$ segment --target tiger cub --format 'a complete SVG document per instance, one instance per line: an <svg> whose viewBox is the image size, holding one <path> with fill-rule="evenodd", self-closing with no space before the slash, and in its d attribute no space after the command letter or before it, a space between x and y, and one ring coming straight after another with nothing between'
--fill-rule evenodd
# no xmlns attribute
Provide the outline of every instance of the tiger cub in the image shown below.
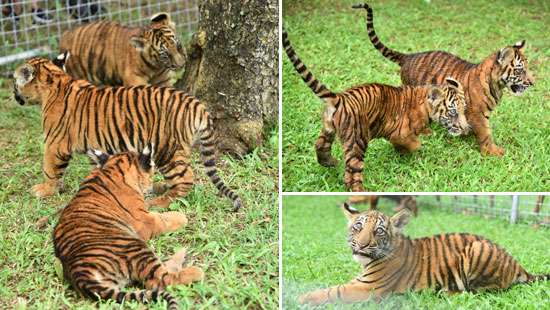
<svg viewBox="0 0 550 310"><path fill-rule="evenodd" d="M373 210L361 212L344 203L342 209L348 220L348 242L352 250L353 258L363 266L363 271L358 277L348 283L330 288L317 290L298 297L301 304L318 305L338 301L348 303L364 301L372 297L379 299L392 293L404 293L408 291L417 291L430 288L454 293L464 291L472 291L496 289L504 289L518 283L528 283L541 280L550 280L550 275L533 275L524 270L515 259L499 246L480 236L462 233L451 233L415 239L410 239L401 233L402 228L408 223L411 214L407 209L403 209L390 218L380 212Z"/></svg>
<svg viewBox="0 0 550 310"><path fill-rule="evenodd" d="M83 153L90 149L100 149L110 154L126 151L142 151L147 144L155 144L155 162L166 181L166 186L159 186L158 191L167 191L162 195L148 202L153 206L166 207L173 200L188 194L193 184L193 174L190 164L191 146L195 139L199 141L201 158L206 170L206 174L221 193L233 201L234 211L241 207L241 200L233 191L226 186L217 174L215 158L215 139L212 120L204 105L195 98L183 92L172 88L149 86L115 87L97 87L84 80L75 80L61 69L69 54L61 54L54 62L44 58L34 58L16 68L14 75L14 97L21 104L29 103L41 104L44 142L43 172L46 182L34 186L32 190L37 197L52 196L62 184L62 176L74 152Z"/></svg>
<svg viewBox="0 0 550 310"><path fill-rule="evenodd" d="M182 212L167 212L163 213L149 212L144 199L144 193L152 188L153 162L152 148L148 146L139 154L126 152L111 156L98 151L90 152L90 156L97 162L98 166L81 184L79 191L63 210L53 233L55 254L62 264L64 276L79 293L86 297L96 300L112 299L120 303L124 301L136 300L144 303L162 298L167 301L170 309L178 309L177 300L164 290L168 285L186 284L203 279L202 269L193 266L184 268L185 252L180 250L169 260L163 263L146 244L148 240L162 233L175 231L187 224L187 217ZM131 291L123 290L127 285L136 282L143 283L145 290Z"/></svg>
<svg viewBox="0 0 550 310"><path fill-rule="evenodd" d="M363 159L369 141L376 138L384 138L390 141L398 151L411 152L420 148L419 134L429 134L429 120L437 121L447 128L450 135L461 135L468 127L464 114L465 102L461 84L450 77L446 79L446 84L440 87L430 86L406 86L396 87L380 84L366 84L353 87L341 93L334 93L313 76L296 54L288 39L287 33L283 31L283 45L286 53L306 84L326 104L323 116L323 127L315 145L318 162L324 166L335 166L338 161L331 156L331 149L336 133L343 143L345 162L345 186L353 191L364 191L362 171L364 166Z"/></svg>
<svg viewBox="0 0 550 310"><path fill-rule="evenodd" d="M176 34L176 28L169 15L163 12L152 15L150 24L142 27L127 27L111 21L99 21L83 25L67 31L62 36L60 40L60 47L61 53L69 51L72 56L67 62L66 67L68 73L77 79L85 79L97 85L127 86L140 85L172 86L170 80L173 76L174 71L183 67L186 57L186 52Z"/></svg>
<svg viewBox="0 0 550 310"><path fill-rule="evenodd" d="M365 8L367 12L367 28L370 41L385 57L398 64L401 68L401 76L402 82L407 85L442 84L447 76L453 76L463 85L467 104L466 117L479 145L482 154L500 156L504 155L504 149L496 145L493 140L489 122L490 114L496 107L502 97L503 89L509 88L514 95L521 95L526 89L534 84L534 80L527 68L527 59L523 53L525 44L524 40L503 48L488 57L478 64L473 64L447 52L439 51L433 51L409 54L400 53L385 46L379 39L374 30L372 9L366 4L353 5L353 8Z"/></svg>

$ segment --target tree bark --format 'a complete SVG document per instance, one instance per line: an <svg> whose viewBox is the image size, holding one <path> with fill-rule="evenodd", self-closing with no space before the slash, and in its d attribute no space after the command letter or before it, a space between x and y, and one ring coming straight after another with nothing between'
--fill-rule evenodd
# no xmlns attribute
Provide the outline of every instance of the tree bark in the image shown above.
<svg viewBox="0 0 550 310"><path fill-rule="evenodd" d="M205 102L213 118L218 136L219 151L241 156L262 144L266 132L276 124L278 112L278 0L243 1L239 0L204 0L199 8L200 18L198 29L187 48L188 58L184 73L181 79L177 81L176 87L183 89Z"/></svg>

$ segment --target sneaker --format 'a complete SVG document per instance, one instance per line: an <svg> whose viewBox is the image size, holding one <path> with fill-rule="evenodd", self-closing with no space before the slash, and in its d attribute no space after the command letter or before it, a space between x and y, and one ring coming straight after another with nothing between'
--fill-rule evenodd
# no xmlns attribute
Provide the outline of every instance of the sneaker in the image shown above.
<svg viewBox="0 0 550 310"><path fill-rule="evenodd" d="M32 14L33 24L47 24L52 22L53 18L51 14L50 14L46 11L40 8L36 9L32 8Z"/></svg>

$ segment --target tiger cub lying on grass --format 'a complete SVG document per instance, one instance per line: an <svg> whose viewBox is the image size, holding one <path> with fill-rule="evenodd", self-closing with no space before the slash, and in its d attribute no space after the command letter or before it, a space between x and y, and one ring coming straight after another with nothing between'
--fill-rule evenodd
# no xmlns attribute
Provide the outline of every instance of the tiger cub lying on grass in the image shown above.
<svg viewBox="0 0 550 310"><path fill-rule="evenodd" d="M404 85L442 84L447 76L452 76L462 83L467 103L466 116L478 143L482 154L500 156L504 155L504 149L496 145L493 141L489 121L490 114L496 107L501 99L503 90L508 87L514 95L520 95L534 84L534 79L528 69L528 63L524 51L525 41L520 41L511 46L504 47L486 58L479 64L473 64L447 52L441 51L432 51L408 54L398 52L387 47L380 41L375 32L373 21L373 10L365 3L352 6L357 9L362 8L367 9L367 24L368 36L374 47L381 52L383 56L396 63L401 67L401 78Z"/></svg>
<svg viewBox="0 0 550 310"><path fill-rule="evenodd" d="M348 220L348 241L353 253L353 258L363 266L362 274L348 283L330 288L317 290L300 296L299 303L317 305L339 301L349 303L363 301L372 297L378 299L391 293L404 293L409 290L416 291L431 288L451 293L455 292L494 289L504 289L518 283L528 283L540 280L550 280L550 275L533 275L524 270L515 259L503 249L490 241L480 236L462 233L451 233L415 239L410 239L401 233L402 228L407 224L410 217L410 211L404 209L390 218L380 212L371 210L360 212L345 203L342 209Z"/></svg>
<svg viewBox="0 0 550 310"><path fill-rule="evenodd" d="M446 84L440 87L430 86L406 86L396 87L380 84L367 84L351 88L341 93L334 93L313 76L296 54L285 31L283 35L283 44L286 53L297 71L307 85L326 105L323 117L323 127L320 135L315 144L318 162L324 166L335 166L338 161L331 156L331 149L336 133L343 143L345 162L345 186L355 192L364 192L363 182L364 154L371 139L384 138L390 141L398 151L411 152L420 148L419 134L430 134L428 125L431 120L441 123L451 135L459 135L469 129L464 113L465 107L464 94L460 83L451 78L446 78Z"/></svg>
<svg viewBox="0 0 550 310"><path fill-rule="evenodd" d="M163 263L146 244L148 240L162 233L175 231L187 224L187 217L182 212L167 212L163 213L149 212L148 207L144 200L144 193L152 188L153 162L152 146L147 146L140 155L133 153L121 153L110 157L98 151L91 152L90 156L97 162L98 166L81 184L79 191L63 210L53 233L55 255L62 262L64 276L80 294L95 300L112 299L120 303L124 301L135 300L142 302L155 301L159 298L166 300L170 309L178 309L177 301L165 289L167 285L186 284L203 279L202 269L193 266L184 268L185 252L180 250L169 260ZM124 291L125 286L134 282L144 283L145 290L133 291Z"/></svg>
<svg viewBox="0 0 550 310"><path fill-rule="evenodd" d="M143 85L172 86L170 81L174 71L183 67L186 57L186 52L177 36L175 25L168 14L161 12L151 17L151 23L142 27L132 27L124 26L112 21L102 21L90 23L74 28L63 33L60 42L61 53L68 52L73 56L67 62L66 67L69 74L78 79L85 79L97 85L128 86Z"/></svg>
<svg viewBox="0 0 550 310"><path fill-rule="evenodd" d="M54 62L44 58L34 58L16 68L14 75L14 97L21 105L28 103L41 105L44 137L44 151L43 172L46 182L33 186L32 191L38 197L52 196L62 185L62 176L71 159L73 153L83 153L90 149L99 149L111 154L131 150L141 151L148 144L155 144L155 162L166 181L166 186L158 186L156 192L166 191L149 202L151 206L167 207L174 199L187 195L193 184L193 174L190 162L192 144L196 139L200 144L200 155L208 176L220 193L231 199L235 210L241 207L241 200L220 178L217 173L215 157L216 144L212 120L204 104L186 93L172 88L149 86L115 87L97 87L84 80L76 80L62 70L69 53L60 54Z"/></svg>

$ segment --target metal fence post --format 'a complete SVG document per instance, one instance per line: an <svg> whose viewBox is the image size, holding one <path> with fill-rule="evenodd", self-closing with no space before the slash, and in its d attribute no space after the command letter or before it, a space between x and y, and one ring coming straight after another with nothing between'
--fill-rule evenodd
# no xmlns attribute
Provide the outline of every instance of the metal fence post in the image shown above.
<svg viewBox="0 0 550 310"><path fill-rule="evenodd" d="M518 210L519 200L519 196L517 195L513 195L512 198L512 205L510 217L510 222L511 224L515 224L517 222Z"/></svg>

